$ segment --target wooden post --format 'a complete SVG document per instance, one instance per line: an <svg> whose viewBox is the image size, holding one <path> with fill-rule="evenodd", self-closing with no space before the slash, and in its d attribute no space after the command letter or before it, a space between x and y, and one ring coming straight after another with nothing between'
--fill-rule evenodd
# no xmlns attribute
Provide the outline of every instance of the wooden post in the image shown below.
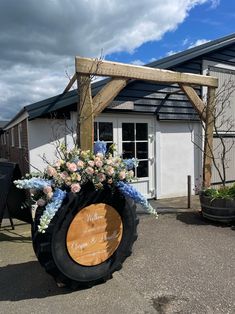
<svg viewBox="0 0 235 314"><path fill-rule="evenodd" d="M208 87L208 95L206 111L205 133L204 149L203 168L203 185L204 187L208 187L211 185L212 167L213 141L213 137L215 113L215 93L216 89L212 87Z"/></svg>
<svg viewBox="0 0 235 314"><path fill-rule="evenodd" d="M83 150L93 150L94 138L94 122L93 105L91 91L91 82L90 75L79 75L78 80L80 98L79 107L79 114L78 116L79 122L78 126L77 139L79 136L80 140L80 148Z"/></svg>
<svg viewBox="0 0 235 314"><path fill-rule="evenodd" d="M80 93L79 80L79 76L76 72L77 89L78 96L77 101L77 110L76 121L77 119L76 124L76 144L79 148L81 146L80 139Z"/></svg>
<svg viewBox="0 0 235 314"><path fill-rule="evenodd" d="M190 209L191 207L191 175L188 175L187 178L187 208Z"/></svg>

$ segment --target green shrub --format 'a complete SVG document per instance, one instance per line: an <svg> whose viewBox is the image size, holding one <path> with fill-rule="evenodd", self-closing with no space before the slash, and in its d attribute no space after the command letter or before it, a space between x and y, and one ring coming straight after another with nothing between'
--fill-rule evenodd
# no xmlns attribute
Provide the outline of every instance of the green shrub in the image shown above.
<svg viewBox="0 0 235 314"><path fill-rule="evenodd" d="M222 186L219 188L218 189L210 188L204 191L206 197L207 196L208 196L214 199L219 199L217 198L226 199L235 199L235 182L233 185L229 187L227 186Z"/></svg>

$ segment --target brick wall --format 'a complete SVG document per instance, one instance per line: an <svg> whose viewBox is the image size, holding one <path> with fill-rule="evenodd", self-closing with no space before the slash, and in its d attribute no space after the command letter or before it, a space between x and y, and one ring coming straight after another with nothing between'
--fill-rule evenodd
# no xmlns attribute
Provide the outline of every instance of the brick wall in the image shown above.
<svg viewBox="0 0 235 314"><path fill-rule="evenodd" d="M5 133L6 143L4 144L3 134L1 135L0 142L0 157L16 163L19 164L22 174L23 175L29 172L29 166L28 162L29 158L28 145L28 137L27 124L27 120L25 119L20 123L21 125L21 133L19 128L19 124L16 125L10 129L8 129ZM12 139L12 133L10 132L13 132L13 142ZM19 138L21 139L20 142L22 143L19 143ZM20 138L19 135L19 131L20 133Z"/></svg>

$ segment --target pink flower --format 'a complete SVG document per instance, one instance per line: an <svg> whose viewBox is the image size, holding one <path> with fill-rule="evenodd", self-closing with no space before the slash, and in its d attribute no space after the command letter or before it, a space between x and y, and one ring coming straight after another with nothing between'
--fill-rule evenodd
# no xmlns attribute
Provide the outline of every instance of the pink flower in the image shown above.
<svg viewBox="0 0 235 314"><path fill-rule="evenodd" d="M47 174L50 176L56 176L57 172L55 168L51 166L48 166L47 169Z"/></svg>
<svg viewBox="0 0 235 314"><path fill-rule="evenodd" d="M46 202L44 199L40 198L37 202L37 205L42 207L43 206L47 203Z"/></svg>
<svg viewBox="0 0 235 314"><path fill-rule="evenodd" d="M77 173L76 176L77 181L81 181L81 177L80 174Z"/></svg>
<svg viewBox="0 0 235 314"><path fill-rule="evenodd" d="M126 172L125 171L121 171L119 174L119 178L120 180L124 180L126 176Z"/></svg>
<svg viewBox="0 0 235 314"><path fill-rule="evenodd" d="M68 172L64 171L61 173L60 172L60 177L64 180L69 176Z"/></svg>
<svg viewBox="0 0 235 314"><path fill-rule="evenodd" d="M84 167L84 162L81 160L80 159L77 163L78 170L79 169L80 169Z"/></svg>
<svg viewBox="0 0 235 314"><path fill-rule="evenodd" d="M75 183L71 185L71 192L76 193L78 193L80 191L81 187L79 183Z"/></svg>
<svg viewBox="0 0 235 314"><path fill-rule="evenodd" d="M101 182L105 181L106 178L105 174L101 173L100 172L97 176L100 183Z"/></svg>
<svg viewBox="0 0 235 314"><path fill-rule="evenodd" d="M52 190L51 186L45 186L43 190L44 193L47 194L51 193L52 191Z"/></svg>
<svg viewBox="0 0 235 314"><path fill-rule="evenodd" d="M88 160L88 164L90 167L94 167L95 164L94 161L90 160L89 162Z"/></svg>
<svg viewBox="0 0 235 314"><path fill-rule="evenodd" d="M101 160L97 160L95 163L96 167L101 168L103 166L103 162Z"/></svg>
<svg viewBox="0 0 235 314"><path fill-rule="evenodd" d="M94 173L94 169L91 167L87 167L85 170L85 171L88 175L92 175Z"/></svg>
<svg viewBox="0 0 235 314"><path fill-rule="evenodd" d="M54 167L59 168L60 168L61 164L61 160L57 160L54 165Z"/></svg>
<svg viewBox="0 0 235 314"><path fill-rule="evenodd" d="M113 161L111 159L107 159L106 162L107 165L109 165L113 164Z"/></svg>
<svg viewBox="0 0 235 314"><path fill-rule="evenodd" d="M68 186L72 185L71 184L71 177L68 176L65 180L65 184Z"/></svg>
<svg viewBox="0 0 235 314"><path fill-rule="evenodd" d="M70 162L66 163L66 165L69 171L72 172L76 172L77 170L77 165L74 163L68 163Z"/></svg>
<svg viewBox="0 0 235 314"><path fill-rule="evenodd" d="M47 198L50 199L52 198L53 194L53 192L49 192L48 194L47 192Z"/></svg>
<svg viewBox="0 0 235 314"><path fill-rule="evenodd" d="M102 159L100 157L95 157L94 160L95 164L98 160L99 161Z"/></svg>
<svg viewBox="0 0 235 314"><path fill-rule="evenodd" d="M110 176L112 176L114 173L114 168L112 166L108 166L106 169L106 173Z"/></svg>

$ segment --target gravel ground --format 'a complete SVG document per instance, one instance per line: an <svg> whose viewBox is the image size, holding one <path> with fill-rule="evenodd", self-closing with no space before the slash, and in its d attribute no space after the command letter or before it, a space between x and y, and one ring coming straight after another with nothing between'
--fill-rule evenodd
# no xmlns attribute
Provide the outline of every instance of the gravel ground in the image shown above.
<svg viewBox="0 0 235 314"><path fill-rule="evenodd" d="M196 313L200 314L207 313L215 314L230 313L235 313L235 231L233 227L211 224L203 220L197 212L191 212L178 208L170 211L171 206L166 210L162 209L158 220L151 216L140 214L140 224L138 230L139 237L135 244L132 256L127 259L121 271L114 273L113 278L106 283L85 290L71 291L65 288L58 288L52 278L46 274L37 261L32 248L30 234L30 226L17 221L15 231L8 227L8 221L4 220L3 227L0 231L0 313L38 313L84 313L88 314L117 313Z"/></svg>

